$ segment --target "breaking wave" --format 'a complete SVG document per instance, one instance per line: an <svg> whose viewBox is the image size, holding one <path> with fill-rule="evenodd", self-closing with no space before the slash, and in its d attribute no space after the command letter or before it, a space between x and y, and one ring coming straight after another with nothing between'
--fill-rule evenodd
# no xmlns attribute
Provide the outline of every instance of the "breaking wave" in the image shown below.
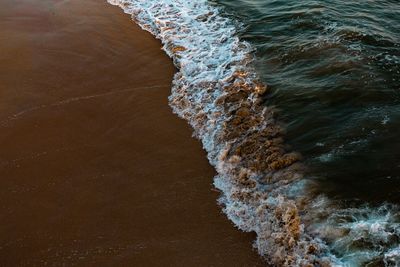
<svg viewBox="0 0 400 267"><path fill-rule="evenodd" d="M345 207L313 191L313 179L304 177L304 167L300 161L302 156L290 150L284 142L284 129L275 118L275 108L266 106L268 87L261 83L252 65L252 45L239 39L236 34L241 25L233 19L223 15L220 8L205 0L194 1L180 0L107 0L112 4L119 6L143 28L162 41L164 50L173 60L178 70L173 80L172 93L169 100L174 112L189 122L194 130L194 135L202 141L210 162L218 171L213 184L223 193L219 201L228 217L240 230L257 233L255 246L268 263L278 266L359 266L371 262L394 266L399 264L400 251L398 247L400 232L397 207L389 204L378 207Z"/></svg>

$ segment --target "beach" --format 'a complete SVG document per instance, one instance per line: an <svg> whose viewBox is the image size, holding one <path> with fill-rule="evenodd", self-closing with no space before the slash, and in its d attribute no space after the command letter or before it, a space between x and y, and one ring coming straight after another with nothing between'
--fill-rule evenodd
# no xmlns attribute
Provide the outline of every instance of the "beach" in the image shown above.
<svg viewBox="0 0 400 267"><path fill-rule="evenodd" d="M127 266L263 266L263 262L251 245L256 236L238 231L222 212L216 201L221 193L212 188L214 169L210 166L200 143L192 137L192 130L188 124L174 115L168 104L172 78L175 72L172 62L160 48L161 44L148 33L143 31L120 9L101 0L70 1L0 0L0 143L0 191L0 266Z"/></svg>

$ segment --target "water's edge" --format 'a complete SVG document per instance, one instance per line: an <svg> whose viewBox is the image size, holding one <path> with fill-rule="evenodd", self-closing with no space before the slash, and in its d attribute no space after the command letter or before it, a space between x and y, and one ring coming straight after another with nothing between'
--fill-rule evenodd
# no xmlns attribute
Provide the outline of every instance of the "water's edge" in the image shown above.
<svg viewBox="0 0 400 267"><path fill-rule="evenodd" d="M218 9L209 5L206 1L200 1L194 4L177 1L167 3L148 1L118 1L110 0L109 3L120 6L126 13L131 14L139 25L162 41L164 50L173 60L179 71L174 78L170 104L175 113L189 122L195 131L195 136L201 140L210 162L216 169L218 174L215 178L215 186L223 192L220 202L224 207L224 211L240 230L257 232L257 247L260 254L266 258L268 262L278 265L328 264L329 260L321 256L326 249L322 242L311 237L304 230L304 226L295 200L288 197L301 177L302 166L297 162L300 158L299 154L286 151L282 136L284 131L275 120L273 109L265 108L261 103L268 89L265 85L261 84L251 66L252 58L250 44L241 41L235 36L236 30L232 22L220 15Z"/></svg>
<svg viewBox="0 0 400 267"><path fill-rule="evenodd" d="M346 250L352 242L351 235L354 228L354 237L359 234L360 221L370 223L361 231L370 235L375 228L375 222L383 218L383 228L379 230L384 233L396 232L398 228L391 216L393 208L371 210L367 207L355 210L339 209L324 197L313 193L309 189L310 179L303 179L304 168L300 162L301 156L286 146L284 140L284 130L276 119L274 108L265 105L268 88L261 83L252 65L253 59L251 45L237 38L238 23L222 15L220 9L204 0L193 3L181 0L165 0L161 1L149 0L107 0L111 4L118 5L135 20L138 25L151 33L163 43L163 49L172 59L178 70L173 81L172 91L169 102L174 112L189 123L193 127L195 137L200 139L211 163L218 172L213 184L223 193L219 201L227 216L240 230L257 233L255 246L268 263L278 266L358 266L359 262L351 260L344 263L330 252L332 244L338 240ZM360 214L353 225L337 223L349 212L356 217ZM385 264L399 253L388 245L385 251ZM382 240L378 238L375 243L382 244Z"/></svg>

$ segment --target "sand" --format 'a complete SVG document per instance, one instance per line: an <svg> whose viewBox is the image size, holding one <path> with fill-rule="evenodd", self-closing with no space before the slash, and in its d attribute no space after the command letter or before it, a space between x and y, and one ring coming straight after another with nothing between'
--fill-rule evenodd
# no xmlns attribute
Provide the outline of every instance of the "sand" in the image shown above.
<svg viewBox="0 0 400 267"><path fill-rule="evenodd" d="M127 266L263 266L262 262L251 246L254 235L240 232L225 217L216 203L219 193L213 190L212 181L214 170L209 164L199 142L191 137L191 128L172 113L167 101L174 69L172 63L160 49L161 44L150 35L140 29L118 8L99 0L0 0L0 266Z"/></svg>

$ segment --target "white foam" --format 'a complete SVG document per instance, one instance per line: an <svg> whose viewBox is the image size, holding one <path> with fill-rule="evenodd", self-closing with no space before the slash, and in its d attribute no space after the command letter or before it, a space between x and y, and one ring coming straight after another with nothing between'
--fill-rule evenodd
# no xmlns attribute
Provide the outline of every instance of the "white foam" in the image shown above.
<svg viewBox="0 0 400 267"><path fill-rule="evenodd" d="M332 206L332 201L328 201L331 205L321 205L325 208L326 215L314 221L309 230L328 242L332 253L335 253L338 260L343 266L363 266L368 263L373 262L392 261L398 257L396 248L398 245L400 233L399 212L399 207L393 205L385 204L375 207L364 206L360 207L344 208ZM320 224L316 223L320 220ZM323 213L319 212L320 216Z"/></svg>
<svg viewBox="0 0 400 267"><path fill-rule="evenodd" d="M391 266L396 267L400 266L400 247L396 247L389 251L384 254L384 260L385 266Z"/></svg>

